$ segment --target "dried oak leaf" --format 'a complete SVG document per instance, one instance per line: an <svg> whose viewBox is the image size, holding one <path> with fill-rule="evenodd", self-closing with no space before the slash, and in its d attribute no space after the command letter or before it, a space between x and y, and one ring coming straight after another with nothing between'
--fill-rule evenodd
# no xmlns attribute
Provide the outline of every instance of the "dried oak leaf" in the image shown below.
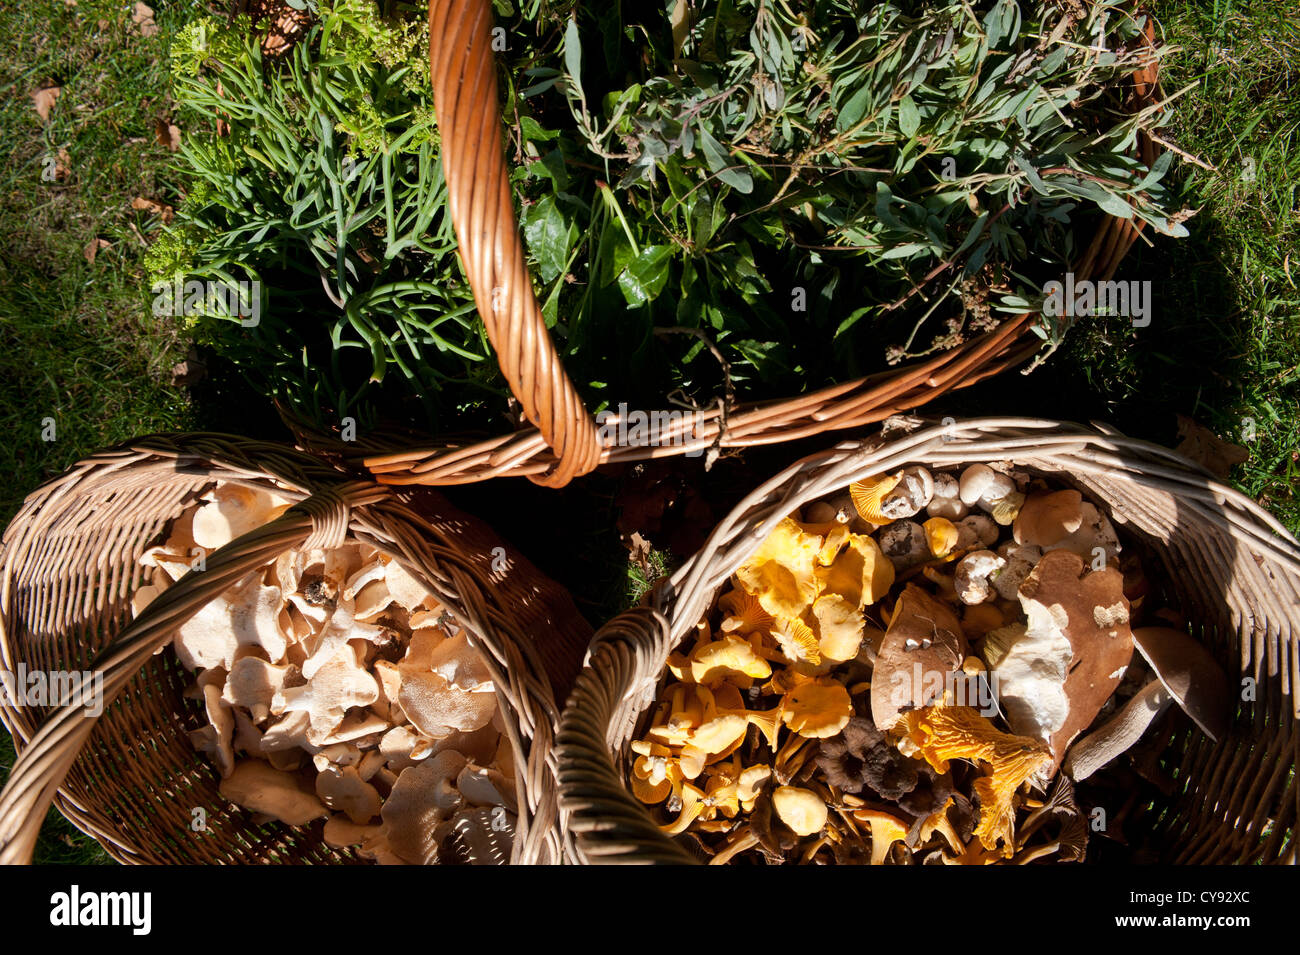
<svg viewBox="0 0 1300 955"><path fill-rule="evenodd" d="M138 196L133 198L131 205L133 209L160 216L164 224L170 224L174 216L174 210L172 206Z"/></svg>
<svg viewBox="0 0 1300 955"><path fill-rule="evenodd" d="M181 141L181 135L179 127L171 123L166 118L158 118L155 123L155 135L156 141L170 152L176 152L180 149Z"/></svg>

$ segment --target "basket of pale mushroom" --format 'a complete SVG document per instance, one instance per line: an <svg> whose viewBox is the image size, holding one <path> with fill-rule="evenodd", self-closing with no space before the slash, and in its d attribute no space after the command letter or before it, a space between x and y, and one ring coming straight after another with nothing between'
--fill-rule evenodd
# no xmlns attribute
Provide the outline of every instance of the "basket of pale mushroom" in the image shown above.
<svg viewBox="0 0 1300 955"><path fill-rule="evenodd" d="M516 811L514 758L485 659L443 606L396 560L365 544L354 543L331 549L289 550L210 602L177 629L172 643L179 660L196 677L190 693L202 702L209 725L190 733L194 747L207 754L222 777L218 793L261 819L303 827L323 819L322 839L335 848L355 847L361 857L382 863L421 864L443 860L505 862L510 858ZM167 541L142 555L142 562L178 573L187 569L194 545L210 548L228 536L229 515L273 505L273 498L233 485L217 485L202 504L177 520ZM136 593L138 607L157 594L147 587Z"/></svg>
<svg viewBox="0 0 1300 955"><path fill-rule="evenodd" d="M433 493L402 491L353 480L318 461L277 446L199 435L153 438L91 458L33 494L5 534L1 596L5 659L33 669L84 671L96 705L78 696L35 707L5 696L2 712L20 754L0 799L0 861L28 860L50 800L121 861L480 863L561 861L569 851L559 821L551 745L560 712L553 699L571 683L590 633L567 596L485 526Z"/></svg>
<svg viewBox="0 0 1300 955"><path fill-rule="evenodd" d="M584 858L595 861L923 864L1048 863L1118 857L1199 861L1207 828L1248 829L1219 851L1257 860L1282 856L1294 814L1292 755L1249 744L1251 721L1295 717L1279 676L1261 678L1243 702L1241 674L1255 672L1241 637L1272 634L1293 655L1287 613L1300 609L1294 574L1300 550L1262 511L1163 448L1050 422L997 421L916 430L806 459L751 494L645 608L618 618L599 632L565 715L560 737L561 795ZM1258 763L1276 782L1232 810L1213 803L1237 785L1219 770L1233 760Z"/></svg>

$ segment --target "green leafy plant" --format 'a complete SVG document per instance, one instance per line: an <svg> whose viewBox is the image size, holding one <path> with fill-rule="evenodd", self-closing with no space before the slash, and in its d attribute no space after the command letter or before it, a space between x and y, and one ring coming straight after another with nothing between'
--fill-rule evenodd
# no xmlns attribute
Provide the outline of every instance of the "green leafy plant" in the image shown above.
<svg viewBox="0 0 1300 955"><path fill-rule="evenodd" d="M261 315L256 327L243 327L227 309L200 307L187 314L201 339L209 341L294 410L318 421L356 413L369 425L376 405L404 409L406 416L427 424L450 404L458 411L472 410L501 390L456 257L440 166L426 62L427 33L416 23L382 21L370 0L337 0L319 5L319 19L280 61L264 57L258 33L246 22L198 21L184 31L173 48L175 92L187 131L179 160L192 182L169 236L154 247L149 261L155 283L196 280L230 284L253 280L261 285Z"/></svg>
<svg viewBox="0 0 1300 955"><path fill-rule="evenodd" d="M1143 21L1124 0L870 3L842 0L797 4L776 0L703 0L694 4L669 2L661 18L625 24L622 4L567 23L562 62L532 70L524 94L553 129L521 121L518 131L537 155L525 225L546 309L580 369L607 352L613 324L628 360L600 377L643 383L647 395L681 388L700 400L719 394L717 367L701 340L663 335L667 326L706 331L750 396L788 393L950 347L997 323L997 312L1038 308L1043 281L1059 277L1081 253L1102 213L1138 219L1169 235L1187 234L1164 188L1171 152L1148 169L1133 155L1138 132L1155 130L1169 115L1162 103L1129 112L1132 71L1166 52L1142 41ZM542 99L561 90L571 115L564 125ZM1065 327L1045 320L1038 329L1055 346ZM634 57L611 55L610 35L623 36ZM927 321L945 322L920 346Z"/></svg>
<svg viewBox="0 0 1300 955"><path fill-rule="evenodd" d="M1072 268L1104 213L1136 219L1167 235L1186 234L1164 183L1172 152L1148 169L1135 157L1136 142L1169 118L1166 102L1133 108L1131 74L1166 51L1148 44L1130 0L811 0L667 0L661 9L533 1L522 8L496 2L507 153L539 302L563 361L593 411L620 401L643 407L787 396L958 345L1012 311L1041 310L1044 284ZM197 316L203 334L307 418L326 424L352 412L364 421L396 418L430 430L462 429L506 408L506 394L458 265L440 172L420 10L385 20L369 0L331 0L286 58L267 61L245 22L226 29L206 21L184 35L174 54L178 100L209 132L188 138L181 160L194 181L172 233L153 253L155 278L257 279L263 286L263 322L249 330L216 309ZM1048 353L1062 341L1070 321L1045 317L1036 326Z"/></svg>

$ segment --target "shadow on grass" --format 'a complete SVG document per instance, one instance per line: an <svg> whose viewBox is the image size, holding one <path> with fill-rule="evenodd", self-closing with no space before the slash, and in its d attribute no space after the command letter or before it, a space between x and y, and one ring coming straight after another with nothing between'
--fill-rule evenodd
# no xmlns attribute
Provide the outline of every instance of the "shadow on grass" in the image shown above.
<svg viewBox="0 0 1300 955"><path fill-rule="evenodd" d="M1061 349L1032 374L1009 373L946 396L923 410L928 414L968 417L987 415L1023 415L1081 422L1098 419L1130 435L1170 446L1178 443L1176 414L1183 413L1233 439L1240 437L1241 419L1233 420L1233 412L1246 406L1240 382L1251 373L1244 355L1234 345L1250 332L1246 306L1236 279L1223 265L1231 251L1219 223L1210 217L1196 217L1189 226L1192 235L1182 241L1154 235L1152 246L1140 241L1121 264L1114 278L1119 281L1151 281L1150 325L1135 329L1130 319L1115 317L1084 318L1070 330Z"/></svg>

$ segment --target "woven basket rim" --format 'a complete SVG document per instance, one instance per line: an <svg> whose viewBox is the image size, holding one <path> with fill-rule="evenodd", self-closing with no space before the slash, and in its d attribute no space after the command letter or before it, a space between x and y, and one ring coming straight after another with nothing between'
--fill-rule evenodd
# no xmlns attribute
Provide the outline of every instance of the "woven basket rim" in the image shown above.
<svg viewBox="0 0 1300 955"><path fill-rule="evenodd" d="M720 521L700 549L638 607L611 620L593 639L585 667L566 706L559 738L561 800L585 862L697 861L676 842L662 835L648 810L627 791L622 754L638 718L654 703L670 652L688 638L731 575L781 520L798 507L836 492L872 473L892 473L912 463L937 468L997 462L1033 472L1078 476L1070 468L1090 468L1106 480L1174 496L1187 513L1182 520L1208 522L1214 514L1226 514L1226 525L1206 524L1228 533L1247 560L1238 560L1224 596L1224 628L1234 630L1240 646L1240 672L1277 686L1276 706L1289 695L1291 704L1280 718L1300 729L1300 693L1295 692L1300 660L1300 542L1258 504L1217 480L1210 472L1163 446L1121 435L1111 427L1027 418L985 418L936 424L917 417L892 418L879 436L842 443L804 458L757 486ZM1149 520L1140 501L1129 500L1121 510L1095 488L1085 492L1119 522ZM1171 552L1205 546L1200 526L1191 537L1161 542ZM1132 527L1124 536L1155 539L1144 527Z"/></svg>
<svg viewBox="0 0 1300 955"><path fill-rule="evenodd" d="M48 565L48 553L34 550L51 531L75 538L78 527L57 527L59 520L79 521L86 502L131 495L131 478L159 480L169 471L192 479L171 498L146 500L140 509L164 529L171 517L156 520L160 506L175 511L194 502L197 487L223 480L275 490L295 503L286 516L210 553L202 577L220 578L234 559L267 552L281 541L298 548L326 538L366 542L404 564L451 611L491 670L502 721L514 748L519 819L515 849L516 861L561 860L573 853L560 826L551 745L560 714L552 683L561 679L551 659L539 653L531 630L505 601L515 584L504 590L458 546L441 515L421 514L424 500L361 480L288 446L217 434L191 433L180 435L149 435L89 456L31 493L4 534L0 557L0 663L11 669L21 649L14 644L15 590L34 557ZM39 788L67 773L90 729L49 744L28 712L3 701L0 718L13 735L20 756L9 782L19 779L34 743L46 760L44 770L30 776ZM8 784L0 801L0 852L9 862L28 857L49 800L16 795ZM135 631L157 630L167 647L173 626L199 610L207 599L176 599L180 581L162 594L99 655L102 662ZM99 841L118 861L138 861L149 854L148 847L123 844L115 835L110 821L60 787L57 804L75 825ZM123 614L123 602L139 583L129 583L132 560L115 551L113 555L127 568L114 595L95 590L96 609ZM528 564L519 587L555 586ZM63 606L53 628L40 620L31 625L53 632L77 609ZM102 539L88 546L87 561L98 551L103 568ZM452 520L467 516L447 505ZM272 531L285 520L293 527ZM215 774L204 756L195 756Z"/></svg>

